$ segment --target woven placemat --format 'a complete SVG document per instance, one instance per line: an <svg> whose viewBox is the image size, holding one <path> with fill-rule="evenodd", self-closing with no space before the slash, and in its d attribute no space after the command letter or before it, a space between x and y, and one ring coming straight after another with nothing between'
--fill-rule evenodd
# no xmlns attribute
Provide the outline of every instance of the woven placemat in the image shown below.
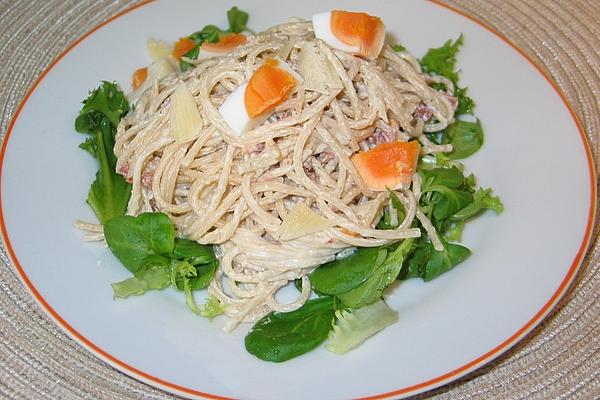
<svg viewBox="0 0 600 400"><path fill-rule="evenodd" d="M555 310L545 321L514 348L492 363L449 385L416 397L440 399L585 399L600 398L600 247L596 227L589 252L573 285ZM169 399L173 396L139 382L111 368L78 345L49 320L25 290L2 249L0 271L0 397L22 399ZM595 163L598 167L600 111L600 1L502 0L461 0L453 2L444 1L504 35L532 58L557 84L570 102L583 125L592 147ZM61 0L0 0L0 132L4 135L15 111L28 89L42 72L70 43L101 22L132 5L135 1Z"/></svg>

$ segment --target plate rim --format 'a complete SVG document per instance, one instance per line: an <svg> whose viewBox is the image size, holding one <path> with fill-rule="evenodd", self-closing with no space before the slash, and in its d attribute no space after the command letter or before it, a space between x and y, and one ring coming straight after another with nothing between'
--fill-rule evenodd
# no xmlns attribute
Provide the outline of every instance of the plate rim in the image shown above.
<svg viewBox="0 0 600 400"><path fill-rule="evenodd" d="M566 108L574 122L584 147L589 175L590 194L589 198L590 204L583 239L564 277L552 295L534 315L519 329L506 339L485 353L465 364L441 375L418 383L388 392L361 397L364 400L389 399L399 396L408 396L434 389L462 377L499 357L530 333L543 321L567 292L582 264L591 242L596 213L598 196L596 184L597 174L588 137L582 124L563 92L552 78L549 73L520 48L503 34L479 19L453 6L443 3L439 0L428 0L429 2L458 14L491 33L521 55L544 79L558 96ZM144 0L123 10L97 25L72 42L47 66L30 87L14 112L3 139L0 151L0 233L6 253L21 281L45 314L51 318L61 330L93 355L125 374L152 386L175 394L202 399L217 399L230 400L234 398L204 392L179 385L149 374L120 360L93 343L75 329L46 301L31 281L20 263L11 243L5 222L2 198L2 182L6 149L14 127L24 107L33 93L51 70L69 53L78 45L99 30L115 20L156 0Z"/></svg>

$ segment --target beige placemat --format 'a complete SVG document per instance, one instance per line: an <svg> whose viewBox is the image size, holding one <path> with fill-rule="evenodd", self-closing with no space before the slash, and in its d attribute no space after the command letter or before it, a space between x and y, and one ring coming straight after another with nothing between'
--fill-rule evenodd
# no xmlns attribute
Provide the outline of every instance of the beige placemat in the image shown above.
<svg viewBox="0 0 600 400"><path fill-rule="evenodd" d="M496 361L451 384L417 397L441 399L585 399L600 398L600 249L596 227L592 245L582 268L570 290L554 312L536 329L514 348ZM2 249L0 271L0 397L22 399L171 399L170 395L143 384L107 366L70 339L47 318L23 288ZM569 100L585 128L598 166L600 111L600 0L575 1L527 0L462 0L446 3L451 4L503 34L524 51L552 77ZM48 64L74 40L99 23L136 2L132 1L0 0L0 132L4 135L12 116L27 90Z"/></svg>

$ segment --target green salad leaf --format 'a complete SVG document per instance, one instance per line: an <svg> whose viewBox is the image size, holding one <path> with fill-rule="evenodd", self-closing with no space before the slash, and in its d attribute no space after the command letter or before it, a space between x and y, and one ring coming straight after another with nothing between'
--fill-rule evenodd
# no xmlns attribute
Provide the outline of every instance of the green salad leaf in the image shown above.
<svg viewBox="0 0 600 400"><path fill-rule="evenodd" d="M396 210L397 216L397 222L393 223L388 209L385 207L382 217L377 225L377 229L385 230L394 229L398 227L401 222L405 219L406 215L406 211L398 196L395 191L389 191L392 206Z"/></svg>
<svg viewBox="0 0 600 400"><path fill-rule="evenodd" d="M116 83L103 81L101 85L90 93L88 97L83 102L84 105L75 121L75 128L77 132L91 134L101 129L101 125L105 120L115 128L121 119L129 110L129 104L124 94L118 87Z"/></svg>
<svg viewBox="0 0 600 400"><path fill-rule="evenodd" d="M502 203L498 196L492 196L492 189L478 188L473 197L473 202L469 204L450 217L453 221L463 221L473 217L480 213L482 210L489 209L493 211L497 214L500 214L504 208Z"/></svg>
<svg viewBox="0 0 600 400"><path fill-rule="evenodd" d="M226 305L222 304L214 295L209 295L205 303L200 308L201 315L211 320L217 316L223 314L226 308Z"/></svg>
<svg viewBox="0 0 600 400"><path fill-rule="evenodd" d="M468 88L460 87L457 86L455 89L455 95L458 100L458 105L455 114L458 115L469 114L473 114L474 106L475 108L475 103L473 99L467 95Z"/></svg>
<svg viewBox="0 0 600 400"><path fill-rule="evenodd" d="M215 259L214 251L211 246L202 245L195 241L184 239L176 238L174 244L172 256L177 259L189 261L192 265L203 264L209 263Z"/></svg>
<svg viewBox="0 0 600 400"><path fill-rule="evenodd" d="M87 202L92 208L101 224L105 223L113 217L124 215L127 207L131 192L131 187L122 176L116 173L116 158L113 151L116 128L120 120L129 110L129 105L123 93L116 84L104 81L98 88L90 92L89 96L83 102L83 106L75 122L76 131L90 135L79 147L96 158L99 164L99 169L88 193Z"/></svg>
<svg viewBox="0 0 600 400"><path fill-rule="evenodd" d="M308 301L296 311L285 313L271 312L256 323L245 338L245 347L248 352L265 361L282 362L303 354L315 348L325 340L332 328L332 322L334 318L334 305L332 297L322 297Z"/></svg>
<svg viewBox="0 0 600 400"><path fill-rule="evenodd" d="M397 43L397 44L392 45L392 49L396 52L402 52L406 50L406 47L402 45Z"/></svg>
<svg viewBox="0 0 600 400"><path fill-rule="evenodd" d="M398 321L398 313L388 307L384 301L380 299L362 308L336 311L336 322L333 328L329 334L329 340L325 347L330 351L337 354L343 354L357 347L370 337L382 330L386 327L393 324Z"/></svg>
<svg viewBox="0 0 600 400"><path fill-rule="evenodd" d="M150 290L160 290L168 287L171 283L171 277L168 269L160 267L152 267L146 269L141 273L135 276L116 283L111 284L114 293L114 297L119 298L126 298L133 295L141 295Z"/></svg>
<svg viewBox="0 0 600 400"><path fill-rule="evenodd" d="M379 249L375 248L358 248L355 252L348 256L322 265L313 272L310 276L310 280L313 288L317 291L324 294L333 295L343 293L355 288L368 279L376 265L376 261L379 254Z"/></svg>
<svg viewBox="0 0 600 400"><path fill-rule="evenodd" d="M440 48L430 48L420 62L424 72L440 75L445 77L451 80L455 87L455 95L458 100L458 104L456 112L457 115L466 114L472 114L475 106L474 102L467 94L467 88L459 87L459 75L456 66L457 61L456 57L460 48L464 42L462 33L456 41L448 40Z"/></svg>
<svg viewBox="0 0 600 400"><path fill-rule="evenodd" d="M229 25L229 31L235 33L240 33L244 31L250 31L246 25L250 15L246 12L239 9L239 8L235 6L227 11L227 17Z"/></svg>
<svg viewBox="0 0 600 400"><path fill-rule="evenodd" d="M201 50L201 46L203 42L217 43L222 36L231 33L240 33L245 31L252 32L247 26L247 22L249 18L249 14L235 6L227 10L228 29L222 29L215 25L211 24L205 26L199 31L195 32L188 36L194 43L195 47L187 53L184 56L180 61L180 67L183 72L195 66L186 60L196 60Z"/></svg>
<svg viewBox="0 0 600 400"><path fill-rule="evenodd" d="M454 82L458 82L458 74L456 71L456 55L458 54L459 48L463 45L464 41L462 33L457 40L453 41L451 39L447 41L439 48L430 48L420 62L424 72L438 74L446 77Z"/></svg>
<svg viewBox="0 0 600 400"><path fill-rule="evenodd" d="M173 251L175 238L175 231L173 225L167 216L162 213L143 213L136 217L128 216L117 217L110 220L104 225L104 233L108 246L113 253L126 268L135 273L142 265L146 257L150 255L168 256Z"/></svg>
<svg viewBox="0 0 600 400"><path fill-rule="evenodd" d="M224 31L214 25L207 25L201 30L193 33L189 37L198 47L204 42L217 43L221 35ZM198 49L196 46L196 50Z"/></svg>
<svg viewBox="0 0 600 400"><path fill-rule="evenodd" d="M443 137L443 143L447 143L452 144L453 148L452 152L446 154L447 157L454 160L467 158L479 150L483 144L484 140L483 130L479 118L474 122L470 122L459 120L457 120L446 128Z"/></svg>
<svg viewBox="0 0 600 400"><path fill-rule="evenodd" d="M78 146L80 148L86 151L95 158L97 158L97 148L95 137L96 136L88 138Z"/></svg>
<svg viewBox="0 0 600 400"><path fill-rule="evenodd" d="M184 292L186 303L189 309L196 314L202 315L202 311L194 300L192 293L192 288L191 279L196 278L197 276L197 270L193 265L186 261L182 261L173 259L170 264L171 276L171 284Z"/></svg>
<svg viewBox="0 0 600 400"><path fill-rule="evenodd" d="M410 255L399 276L401 279L420 278L425 281L429 281L450 270L458 264L466 259L471 253L469 249L461 245L443 241L444 247L442 251L434 250L432 243L424 238L417 242L414 252Z"/></svg>
<svg viewBox="0 0 600 400"><path fill-rule="evenodd" d="M429 281L448 271L458 264L465 260L471 253L469 249L461 245L452 243L444 243L444 250L438 251L432 248L431 256L426 265L424 273L422 277L423 281Z"/></svg>
<svg viewBox="0 0 600 400"><path fill-rule="evenodd" d="M206 288L211 282L218 267L218 261L211 246L205 246L191 240L176 238L174 228L168 216L163 213L142 213L136 217L128 216L115 217L107 222L104 227L104 235L109 248L122 264L134 274L132 278L113 284L115 298L142 294L149 290L162 289L171 285L184 292L187 305L195 314L216 316L217 308L213 301L209 309L199 307L193 298L192 291Z"/></svg>
<svg viewBox="0 0 600 400"><path fill-rule="evenodd" d="M381 297L383 290L397 278L401 270L404 259L410 251L412 247L413 239L405 239L391 252L387 256L383 262L377 265L369 277L362 284L351 290L337 295L337 296L344 306L352 308L359 308L369 304L375 301Z"/></svg>

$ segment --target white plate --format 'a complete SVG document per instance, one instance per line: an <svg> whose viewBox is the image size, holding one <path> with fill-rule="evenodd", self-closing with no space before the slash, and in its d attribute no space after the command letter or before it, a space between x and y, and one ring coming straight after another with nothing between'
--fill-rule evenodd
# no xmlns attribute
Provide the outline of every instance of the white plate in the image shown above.
<svg viewBox="0 0 600 400"><path fill-rule="evenodd" d="M174 40L209 23L225 25L225 12L234 2L156 1L124 14L87 36L58 60L36 85L19 110L2 149L1 200L4 240L23 281L46 311L83 346L123 372L169 391L198 398L231 397L270 399L304 399L365 397L396 398L433 388L461 376L496 357L532 329L547 314L572 281L589 241L595 206L595 180L588 145L561 97L536 68L506 42L467 18L433 3L417 1L347 1L343 6L382 16L390 31L417 56L464 32L466 43L459 56L463 83L469 86L485 128L486 142L482 150L466 162L469 171L475 171L482 185L493 187L503 200L506 211L499 217L486 213L467 227L464 240L475 254L450 273L426 284L415 280L399 284L388 301L401 314L400 321L347 355L337 356L322 349L282 364L264 363L245 352L243 343L246 327L228 335L220 331L221 320L212 323L187 311L181 295L168 290L122 301L113 301L110 284L129 276L105 247L84 243L72 224L74 218L94 219L84 200L96 169L93 159L76 147L84 138L72 129L82 98L102 80L116 80L127 88L131 72L148 61L144 44L148 36ZM235 1L251 15L250 26L258 30L295 16L309 17L313 13L334 8L340 3L332 0L276 1Z"/></svg>

